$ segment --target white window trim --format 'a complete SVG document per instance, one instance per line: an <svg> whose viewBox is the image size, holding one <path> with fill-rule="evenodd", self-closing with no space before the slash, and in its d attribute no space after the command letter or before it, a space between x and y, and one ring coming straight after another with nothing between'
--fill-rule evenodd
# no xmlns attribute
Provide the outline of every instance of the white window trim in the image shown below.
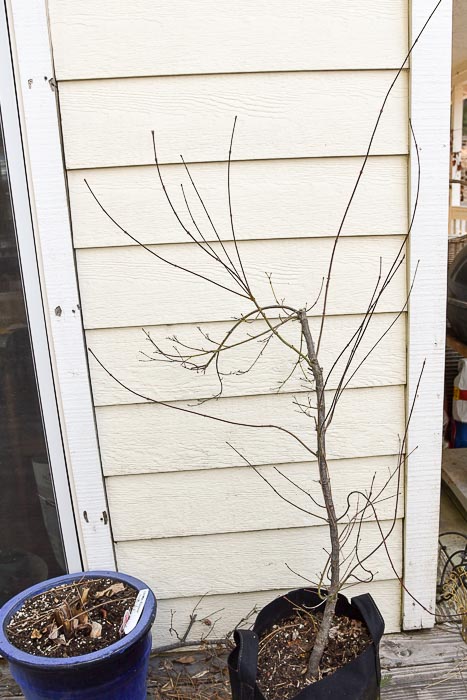
<svg viewBox="0 0 467 700"><path fill-rule="evenodd" d="M433 627L435 610L441 468L444 385L447 247L450 155L450 103L451 79L452 0L443 0L412 54L410 70L410 115L419 149L421 162L421 178L419 204L409 243L408 284L413 278L418 264L414 287L410 298L408 318L408 411L413 400L423 363L425 367L412 419L408 430L406 484L404 584L408 592L403 591L403 629ZM436 4L435 0L412 0L410 18L412 39L416 36ZM409 205L412 212L415 201L418 175L416 153L412 142L410 153L410 182ZM426 610L416 603L411 596L420 601Z"/></svg>
<svg viewBox="0 0 467 700"><path fill-rule="evenodd" d="M48 28L46 0L6 0L24 148L35 237L49 337L51 359L57 395L66 458L81 546L84 569L115 570L115 558L99 452L81 315L63 162L56 92Z"/></svg>

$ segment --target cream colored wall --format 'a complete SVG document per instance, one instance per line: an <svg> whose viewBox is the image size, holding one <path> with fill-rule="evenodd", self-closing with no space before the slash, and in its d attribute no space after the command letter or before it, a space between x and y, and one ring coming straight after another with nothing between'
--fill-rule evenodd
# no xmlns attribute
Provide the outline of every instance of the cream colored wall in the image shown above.
<svg viewBox="0 0 467 700"><path fill-rule="evenodd" d="M234 115L239 115L232 173L234 210L242 254L258 295L265 300L271 296L265 271L273 273L278 295L299 306L317 295L336 231L385 93L407 50L407 9L405 0L324 1L170 1L49 0L52 44L57 75L78 273L88 345L117 377L140 393L185 406L216 391L215 376L199 376L174 366L140 361L139 351L148 349L141 327L162 340L175 333L190 343L200 322L214 338L226 328L228 320L246 309L238 300L164 265L132 242L105 218L83 183L85 177L112 216L133 235L172 261L209 271L194 245L187 242L166 204L153 165L151 130L155 129L166 183L181 208L179 153L183 153L220 229L228 236L226 160ZM327 538L322 525L279 500L225 443L233 442L275 482L275 463L291 478L316 492L317 470L298 445L271 431L233 428L143 402L112 381L93 361L91 371L101 451L119 567L147 580L160 599L157 642L167 642L171 608L181 630L198 596L205 595L201 615L223 608L215 633L222 634L255 604L265 603L276 592L302 584L286 565L311 577L322 565ZM339 244L323 347L323 364L328 368L361 320L376 283L380 257L385 270L390 266L407 228L408 77L403 73L388 102L366 171ZM342 507L348 490L369 488L373 473L381 484L394 464L405 417L405 319L400 318L347 388L328 440L337 503ZM266 416L306 437L311 433L310 421L295 411L291 401L303 389L297 377L278 395L276 385L291 366L286 352L272 348L248 375L225 378L225 397L203 407L214 415L252 422ZM380 604L390 631L399 627L401 590L387 558L379 551L372 564L376 579L369 587ZM360 357L392 322L406 297L405 273L402 267L382 301ZM395 567L402 570L402 529L400 520L390 541ZM363 549L369 550L379 537L376 523L370 518L363 526ZM378 507L384 529L390 527L393 500ZM244 347L236 358L246 367L252 348ZM330 395L338 379L334 373L329 384Z"/></svg>

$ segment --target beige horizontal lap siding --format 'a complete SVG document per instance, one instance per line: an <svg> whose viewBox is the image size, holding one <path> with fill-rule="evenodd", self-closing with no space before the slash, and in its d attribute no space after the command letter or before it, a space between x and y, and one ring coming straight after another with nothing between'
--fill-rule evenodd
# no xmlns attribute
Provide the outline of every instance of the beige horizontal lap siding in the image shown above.
<svg viewBox="0 0 467 700"><path fill-rule="evenodd" d="M328 538L321 520L284 503L227 443L231 443L290 499L305 507L312 502L286 478L319 496L316 460L295 440L273 428L251 428L261 422L281 425L312 441L314 424L296 408L306 398L302 378L296 373L278 393L279 383L290 372L292 360L283 347L273 342L248 375L240 372L253 361L255 346L240 345L222 367L241 371L224 377L222 399L198 404L219 390L216 373L201 375L151 360L151 344L141 331L144 327L155 343L171 348L173 335L190 346L202 340L198 325L213 339L225 336L232 318L251 309L241 298L164 263L157 255L232 288L232 280L190 241L169 208L154 165L151 130L155 131L163 181L186 227L195 232L180 189L183 184L194 218L210 242L216 238L179 159L182 152L222 240L231 241L227 188L227 159L234 116L238 115L231 170L233 216L243 262L258 300L274 303L268 272L277 296L300 307L317 299L337 231L386 92L407 50L407 0L312 2L194 2L137 0L129 5L102 0L49 0L52 41L56 64L74 238L87 345L113 375L141 395L171 403L174 409L148 402L119 385L91 357L90 365L103 467L119 567L146 580L160 600L155 643L168 643L171 611L180 630L201 595L200 615L217 613L214 637L228 631L254 606L303 583L285 564L311 578L324 561ZM395 572L401 573L404 495L394 474L405 417L405 331L406 271L403 263L377 305L372 325L355 358L354 368L373 350L344 391L328 437L330 468L339 513L345 509L347 491L378 489L389 479L387 497L364 519L361 550L370 551L380 538L376 516L386 531L397 518L389 544ZM408 108L407 74L403 71L388 101L361 184L348 215L336 253L322 347L322 360L326 374L363 321L381 270L384 277L397 257L408 226L407 196ZM375 582L349 589L351 595L370 589L381 606L390 632L400 625L400 587L391 563L381 548L371 560ZM86 187L85 179L114 220L155 254L142 249L107 217ZM326 401L331 402L348 349L328 378ZM318 331L322 297L309 313L313 332ZM290 341L297 341L297 325L282 329ZM256 320L246 331L262 332L262 323ZM190 412L206 412L213 418L202 418ZM192 634L206 633L202 624Z"/></svg>
<svg viewBox="0 0 467 700"><path fill-rule="evenodd" d="M313 579L318 578L327 560L328 535L326 526L319 525L312 528L307 527L197 536L116 542L117 563L123 570L132 571L157 590L161 598L196 596L200 590L215 595L300 586L300 576L291 574L289 567ZM359 557L361 562L374 551L372 558L375 580L386 580L395 576L383 546L377 547L382 538L375 522L364 522L361 528L361 541L358 548ZM387 539L393 565L397 572L401 574L402 560L402 530L400 520L393 529L393 521L381 521L380 526ZM344 554L348 555L347 566L352 567L357 563L351 552L355 547L357 532L356 527L344 546Z"/></svg>
<svg viewBox="0 0 467 700"><path fill-rule="evenodd" d="M312 158L233 162L231 168L231 183L236 235L239 240L335 236L356 178L362 165L362 157L344 158ZM120 225L141 242L147 244L187 242L187 235L177 221L165 197L154 165L148 166L78 170L69 172L69 183L73 220L74 243L77 248L104 246L137 245L100 212L85 183L85 179L102 203ZM399 234L407 228L406 206L407 192L407 164L405 156L371 156L342 232L346 236ZM222 237L231 238L228 208L226 163L195 163L189 169ZM182 165L166 165L160 169L169 194L187 226L193 229L179 184L184 184L192 212L197 221L206 223L206 216L190 184ZM204 232L206 240L216 239L213 230L209 225Z"/></svg>
<svg viewBox="0 0 467 700"><path fill-rule="evenodd" d="M226 161L234 116L239 116L232 158L238 160L361 155L365 153L372 127L379 113L384 96L395 76L395 71L346 71L318 72L310 71L297 73L278 73L134 78L69 82L61 83L59 89L65 148L66 165L69 169L149 164L154 162L151 131L155 130L160 163L179 163L181 153L187 162ZM408 150L407 120L408 116L407 75L403 71L389 97L373 147L373 154L406 154Z"/></svg>
<svg viewBox="0 0 467 700"><path fill-rule="evenodd" d="M57 75L60 80L129 76L295 70L355 68L398 68L406 51L407 37L407 0L387 0L377 3L372 0L353 0L350 11L348 0L327 1L283 0L239 0L234 3L223 0L203 0L202 5L196 0L134 0L131 4L111 0L49 0Z"/></svg>
<svg viewBox="0 0 467 700"><path fill-rule="evenodd" d="M172 336L193 347L203 339L199 331L193 324L145 327L146 335L140 327L91 330L87 332L87 345L105 365L128 386L156 400L203 399L216 394L219 389L219 381L213 365L204 373L190 372L176 364L158 362L152 342L170 352L173 348ZM393 312L376 314L355 356L354 366L362 365L350 380L349 387L404 384L405 378L404 364L406 351L405 316ZM303 390L303 376L296 371L282 388L281 384L290 372L295 361L290 352L278 339L274 338L269 343L269 352L264 353L248 373L224 376L223 381L223 396L261 395L282 391L291 392ZM364 315L342 315L328 317L322 345L322 363L325 373L331 372L326 386L332 390L337 387L345 362L349 359L350 347L340 356L343 346L349 342L365 319ZM90 366L93 380L95 405L99 406L135 403L145 401L119 385L92 360ZM257 342L240 345L220 360L219 369L235 369L241 372L253 364L260 347ZM203 324L203 330L211 338L219 341L228 333L231 323L225 321ZM259 334L265 330L265 322L255 321L236 333L230 341L237 343L246 339L246 333ZM298 329L296 323L282 328L282 336L292 343L298 339ZM319 332L320 317L311 317L310 323L313 333ZM367 359L362 360L376 346Z"/></svg>
<svg viewBox="0 0 467 700"><path fill-rule="evenodd" d="M248 302L219 286L214 286L194 275L170 266L139 246L112 248L80 249L77 254L78 271L81 283L84 322L87 329L100 328L222 321L252 310ZM268 276L272 274L272 281L277 298L286 298L288 304L300 307L315 302L321 290L322 281L333 245L333 238L311 239L253 241L242 242L241 253L247 275L258 299L265 304L275 303ZM330 285L327 312L332 315L364 313L368 307L378 278L381 261L383 275L388 273L399 253L404 238L398 236L348 237L341 239L336 252L333 273L335 281ZM180 245L162 245L151 249L159 256L183 268L189 267L199 275L210 277L219 285L238 291L228 273L193 243ZM378 311L399 311L406 301L406 282L403 266L397 272L378 303ZM312 315L320 314L320 302L310 311ZM230 242L226 247L232 257L236 252Z"/></svg>
<svg viewBox="0 0 467 700"><path fill-rule="evenodd" d="M208 470L135 475L131 480L126 475L107 478L107 488L109 503L114 518L113 533L117 541L184 536L190 522L190 534L198 535L259 530L279 529L322 524L323 508L314 506L306 492L310 493L319 504L323 503L318 482L319 477L317 463L300 463L261 467L259 471L289 502L280 499L253 469L247 466L217 470L215 476ZM330 461L330 469L335 478L334 491L337 512L341 514L347 509L348 484L352 482L352 488L363 493L368 489L369 475L375 475L374 493L378 493L386 484L390 474L397 471L398 455L391 456L336 460ZM397 500L398 480L396 475L388 482L384 499L375 507L378 520L388 520L397 513L400 518L403 513L403 493ZM357 493L351 499L351 512L356 512L362 505ZM367 520L375 520L375 514L368 509ZM303 510L298 510L291 505L292 500ZM403 472L398 483L403 484ZM301 492L294 484L305 490ZM271 512L275 514L272 521Z"/></svg>
<svg viewBox="0 0 467 700"><path fill-rule="evenodd" d="M310 455L299 442L273 428L244 427L234 426L222 420L247 423L253 426L263 423L279 425L295 432L308 442L313 423L296 407L295 401L302 402L306 400L306 394L283 394L224 398L197 406L195 401L171 402L174 406L194 411L189 414L173 408L151 404L140 404L100 407L96 410L105 475L131 474L242 466L246 463L226 443L234 444L254 465L308 461ZM328 434L328 455L330 459L378 455L391 455L398 452L404 425L404 390L402 386L348 389L343 393ZM195 412L203 412L215 419L201 417ZM332 398L332 392L326 392L326 402ZM373 477L368 474L368 486Z"/></svg>

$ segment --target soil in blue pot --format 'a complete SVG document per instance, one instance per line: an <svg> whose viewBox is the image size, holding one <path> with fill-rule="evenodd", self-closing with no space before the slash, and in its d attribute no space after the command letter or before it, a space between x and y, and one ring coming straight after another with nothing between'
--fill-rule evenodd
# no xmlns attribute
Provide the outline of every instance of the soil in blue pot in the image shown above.
<svg viewBox="0 0 467 700"><path fill-rule="evenodd" d="M19 649L33 655L61 658L80 656L105 648L119 640L123 635L123 621L127 610L132 610L138 591L126 583L109 578L88 579L84 577L76 583L57 586L30 598L23 605L11 618L6 628L6 633L10 642Z"/></svg>
<svg viewBox="0 0 467 700"><path fill-rule="evenodd" d="M147 674L152 641L151 628L155 618L157 604L153 593L142 581L122 573L93 571L82 574L70 574L35 585L8 601L0 610L0 652L8 661L12 675L23 691L26 700L145 700ZM140 611L138 616L131 615L125 625L131 609Z"/></svg>

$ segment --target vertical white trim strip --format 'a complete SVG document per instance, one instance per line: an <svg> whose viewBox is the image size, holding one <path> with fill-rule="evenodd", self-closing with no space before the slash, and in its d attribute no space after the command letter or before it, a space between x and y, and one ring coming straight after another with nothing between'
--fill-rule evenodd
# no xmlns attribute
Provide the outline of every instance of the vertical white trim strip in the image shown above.
<svg viewBox="0 0 467 700"><path fill-rule="evenodd" d="M73 493L85 568L115 569L115 561L98 446L83 333L62 156L57 103L45 0L7 0L14 57L16 64L17 89L23 129L23 140L29 179L30 196L51 348L51 356L58 396L68 468Z"/></svg>
<svg viewBox="0 0 467 700"><path fill-rule="evenodd" d="M409 280L413 279L418 262L418 270L409 306L408 323L408 386L407 399L410 407L424 360L426 364L408 436L407 453L415 450L408 459L406 484L405 551L404 582L409 592L431 612L435 609L438 529L440 493L444 375L445 320L449 183L450 159L450 117L452 0L443 0L412 54L410 77L410 114L420 153L421 175L419 204L409 243ZM403 629L431 627L435 619L404 592L403 597ZM415 38L435 5L435 0L412 0L411 17L411 36ZM415 202L417 182L417 162L415 150L412 143L410 165L410 205L412 210Z"/></svg>

